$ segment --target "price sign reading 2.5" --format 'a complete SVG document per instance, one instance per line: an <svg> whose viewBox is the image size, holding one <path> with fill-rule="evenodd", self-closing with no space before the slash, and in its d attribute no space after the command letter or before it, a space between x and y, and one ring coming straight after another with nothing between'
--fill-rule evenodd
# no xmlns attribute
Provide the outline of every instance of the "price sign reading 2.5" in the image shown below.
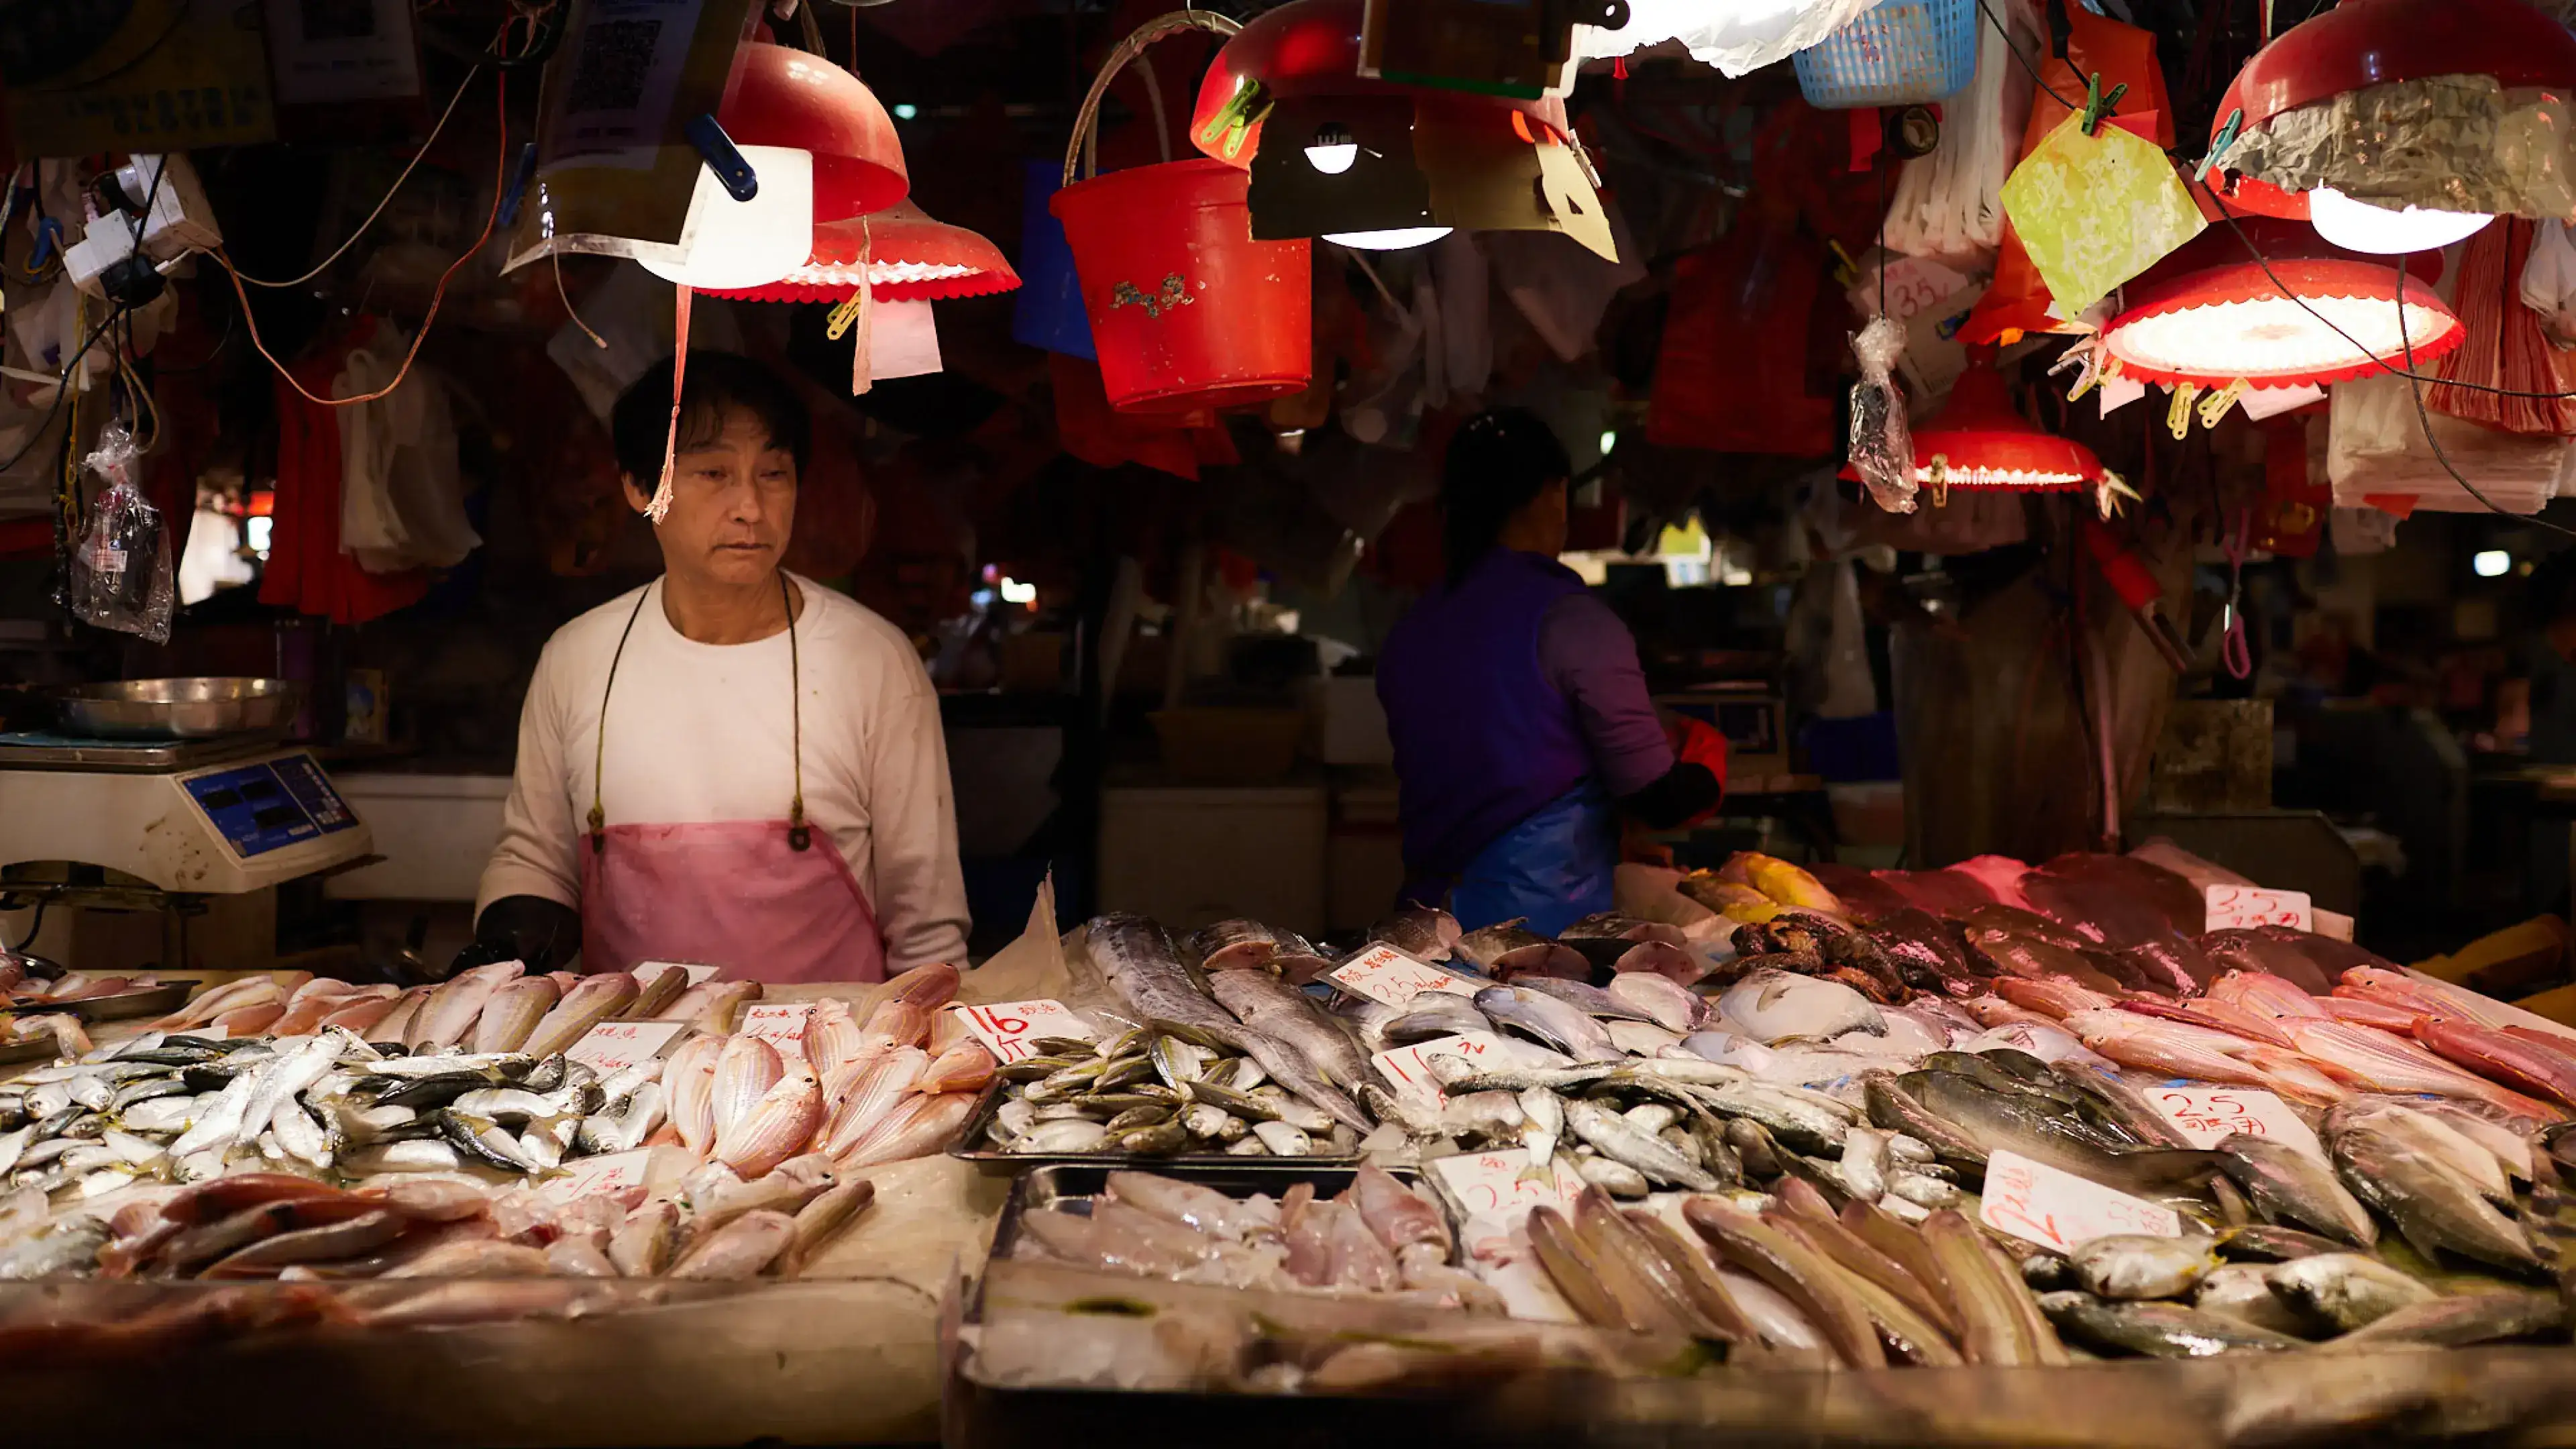
<svg viewBox="0 0 2576 1449"><path fill-rule="evenodd" d="M2102 1186L2084 1178L2007 1151L1997 1151L1989 1161L1979 1212L1980 1220L1995 1230L2061 1253L2099 1237L2118 1235L2181 1236L2181 1220L2174 1211Z"/></svg>
<svg viewBox="0 0 2576 1449"><path fill-rule="evenodd" d="M1538 1173L1529 1173L1529 1154L1521 1149L1456 1155L1434 1160L1430 1165L1469 1217L1495 1214L1515 1223L1529 1210L1544 1205L1564 1210L1584 1188L1581 1178L1557 1162Z"/></svg>
<svg viewBox="0 0 2576 1449"><path fill-rule="evenodd" d="M2205 887L2205 929L2212 930L2275 926L2304 931L2314 931L2314 914L2310 898L2305 892L2261 889L2257 887L2215 884Z"/></svg>
<svg viewBox="0 0 2576 1449"><path fill-rule="evenodd" d="M2274 1139L2326 1161L2325 1153L2314 1132L2299 1114L2271 1092L2241 1087L2162 1087L2147 1090L2148 1101L2195 1146L2209 1147L2236 1133Z"/></svg>

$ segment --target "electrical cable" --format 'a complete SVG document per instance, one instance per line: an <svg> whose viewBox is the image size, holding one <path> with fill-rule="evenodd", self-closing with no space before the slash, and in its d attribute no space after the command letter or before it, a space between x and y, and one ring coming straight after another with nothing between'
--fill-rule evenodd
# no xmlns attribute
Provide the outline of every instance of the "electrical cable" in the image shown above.
<svg viewBox="0 0 2576 1449"><path fill-rule="evenodd" d="M2495 514L2576 538L2576 530L2532 516L2500 508L2464 476L2432 434L2423 388L2428 381L2484 394L2533 400L2562 400L2576 396L2576 392L2531 392L2448 378L2427 378L2418 371L2405 311L2404 292L2409 256L2400 260L2397 271L2398 330L2405 364L2402 369L2382 358L2376 350L2361 343L2292 289L2274 271L2270 261L2239 224L2224 197L2196 174L2191 181L2209 198L2220 219L2250 255L2279 294L2301 308L2358 351L2382 372L2407 379L2426 440L2438 462L2470 496ZM1984 0L1976 0L1981 14L2003 36L2007 50L2047 95L2071 110L2083 109L2057 93L2031 61L2012 42L2010 34Z"/></svg>
<svg viewBox="0 0 2576 1449"><path fill-rule="evenodd" d="M51 901L51 896L39 895L35 900L29 932L16 946L8 948L11 955L23 955L31 948L41 931L47 905Z"/></svg>
<svg viewBox="0 0 2576 1449"><path fill-rule="evenodd" d="M68 361L56 379L56 389L54 401L26 444L4 462L0 462L0 474L14 469L44 438L71 392L71 380L92 347L122 313L122 309L113 311L89 332L82 345Z"/></svg>
<svg viewBox="0 0 2576 1449"><path fill-rule="evenodd" d="M472 66L427 138L377 205L344 242L327 257L305 274L294 279L275 281L249 277L234 271L236 279L249 285L272 289L283 289L303 285L330 268L368 231L407 182L428 151L435 145L456 108L482 71L482 65Z"/></svg>
<svg viewBox="0 0 2576 1449"><path fill-rule="evenodd" d="M429 307L394 380L374 392L342 399L316 396L267 348L251 316L243 278L220 248L209 252L231 277L243 312L243 324L260 355L306 400L325 407L349 406L379 400L394 391L406 378L431 329L451 279L461 267L483 251L497 224L509 167L509 153L506 103L507 73L497 76L497 126L499 143L492 206L480 237L448 266L434 289Z"/></svg>

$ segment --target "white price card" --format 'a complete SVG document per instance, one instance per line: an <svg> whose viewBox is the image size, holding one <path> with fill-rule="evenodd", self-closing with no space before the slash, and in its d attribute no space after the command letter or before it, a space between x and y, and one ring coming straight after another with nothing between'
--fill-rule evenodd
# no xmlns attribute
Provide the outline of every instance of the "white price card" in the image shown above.
<svg viewBox="0 0 2576 1449"><path fill-rule="evenodd" d="M1492 983L1464 977L1417 960L1388 945L1381 943L1368 946L1326 976L1338 987L1390 1007L1405 1009L1416 996L1428 991L1446 991L1468 997Z"/></svg>
<svg viewBox="0 0 2576 1449"><path fill-rule="evenodd" d="M621 1021L598 1022L565 1053L569 1059L583 1063L604 1076L659 1057L676 1038L690 1029L689 1023L657 1020Z"/></svg>
<svg viewBox="0 0 2576 1449"><path fill-rule="evenodd" d="M758 1003L744 1006L737 1021L736 1034L756 1037L785 1052L800 1048L813 1008L812 1003Z"/></svg>
<svg viewBox="0 0 2576 1449"><path fill-rule="evenodd" d="M1531 1209L1544 1206L1566 1211L1585 1187L1583 1180L1560 1158L1539 1173L1529 1173L1530 1154L1526 1149L1508 1148L1436 1159L1427 1164L1470 1218L1494 1214L1515 1225Z"/></svg>
<svg viewBox="0 0 2576 1449"><path fill-rule="evenodd" d="M588 1198L631 1194L640 1195L646 1186L653 1152L651 1148L640 1148L621 1153L578 1159L567 1165L564 1176L547 1185L545 1190L549 1195L567 1202Z"/></svg>
<svg viewBox="0 0 2576 1449"><path fill-rule="evenodd" d="M2315 930L2314 914L2308 893L2219 884L2205 887L2205 930L2235 929L2271 925L2306 931Z"/></svg>
<svg viewBox="0 0 2576 1449"><path fill-rule="evenodd" d="M1376 1055L1372 1060L1395 1089L1418 1105L1435 1111L1448 1100L1429 1061L1434 1054L1454 1055L1470 1061L1488 1063L1497 1070L1518 1066L1560 1063L1563 1059L1541 1049L1492 1033L1476 1032L1437 1038Z"/></svg>
<svg viewBox="0 0 2576 1449"><path fill-rule="evenodd" d="M2062 1254L2095 1238L2117 1235L2182 1236L2181 1220L2175 1211L2102 1186L2084 1178L2007 1151L1995 1151L1988 1162L1978 1217L1986 1226Z"/></svg>
<svg viewBox="0 0 2576 1449"><path fill-rule="evenodd" d="M1007 1063L1037 1055L1033 1042L1047 1038L1097 1039L1098 1031L1058 1000L1038 1000L949 1008L1000 1061Z"/></svg>
<svg viewBox="0 0 2576 1449"><path fill-rule="evenodd" d="M2148 1101L2196 1147L2211 1147L2228 1136L2240 1133L2277 1140L2308 1153L2322 1162L2327 1159L2318 1137L2298 1113L2270 1091L2229 1086L2150 1087L2144 1091Z"/></svg>

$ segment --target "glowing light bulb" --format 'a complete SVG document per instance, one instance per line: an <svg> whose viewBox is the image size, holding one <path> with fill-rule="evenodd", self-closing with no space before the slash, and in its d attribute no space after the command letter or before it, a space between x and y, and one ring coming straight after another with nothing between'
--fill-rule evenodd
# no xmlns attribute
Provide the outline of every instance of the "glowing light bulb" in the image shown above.
<svg viewBox="0 0 2576 1449"><path fill-rule="evenodd" d="M2493 220L2491 214L2427 209L2411 206L2399 210L2355 200L2328 186L2309 191L2311 218L2317 232L2335 245L2359 252L2390 255L2441 249L2475 234Z"/></svg>
<svg viewBox="0 0 2576 1449"><path fill-rule="evenodd" d="M2510 571L2512 563L2510 554L2503 550L2485 550L2473 555L2473 570L2480 578L2494 578L2503 576Z"/></svg>
<svg viewBox="0 0 2576 1449"><path fill-rule="evenodd" d="M1325 240L1360 250L1402 250L1427 244L1449 234L1452 228L1445 226L1434 226L1351 233L1326 234Z"/></svg>
<svg viewBox="0 0 2576 1449"><path fill-rule="evenodd" d="M1351 132L1338 122L1327 122L1318 127L1312 140L1304 149L1306 158L1316 171L1328 175L1342 175L1355 165L1359 149Z"/></svg>
<svg viewBox="0 0 2576 1449"><path fill-rule="evenodd" d="M1603 431L1600 436L1598 444L1598 451L1602 456L1607 457L1613 452L1618 440L1618 434L1614 431Z"/></svg>

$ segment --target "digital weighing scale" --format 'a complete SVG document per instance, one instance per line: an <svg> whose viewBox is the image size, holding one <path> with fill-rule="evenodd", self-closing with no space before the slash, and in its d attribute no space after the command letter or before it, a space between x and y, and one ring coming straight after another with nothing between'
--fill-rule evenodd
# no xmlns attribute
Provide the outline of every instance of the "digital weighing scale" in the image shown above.
<svg viewBox="0 0 2576 1449"><path fill-rule="evenodd" d="M242 893L364 861L374 851L371 831L339 795L308 750L280 745L273 735L178 741L104 741L21 732L0 735L0 869L37 862L69 862L118 872L173 895ZM0 884L0 893L48 894L45 883Z"/></svg>

